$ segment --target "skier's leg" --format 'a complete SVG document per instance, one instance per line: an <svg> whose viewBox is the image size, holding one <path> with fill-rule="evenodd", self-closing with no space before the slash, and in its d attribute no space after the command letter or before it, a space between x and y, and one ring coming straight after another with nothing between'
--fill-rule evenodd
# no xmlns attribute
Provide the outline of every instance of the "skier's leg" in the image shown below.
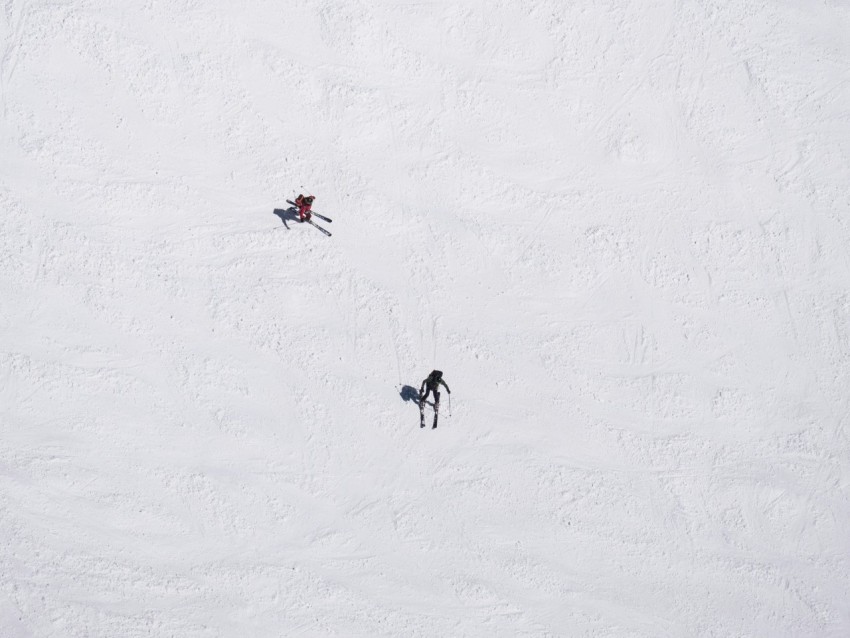
<svg viewBox="0 0 850 638"><path fill-rule="evenodd" d="M420 396L419 402L420 416L420 427L423 428L425 427L425 418L424 411L426 398L427 398L431 390L427 388L425 394Z"/></svg>

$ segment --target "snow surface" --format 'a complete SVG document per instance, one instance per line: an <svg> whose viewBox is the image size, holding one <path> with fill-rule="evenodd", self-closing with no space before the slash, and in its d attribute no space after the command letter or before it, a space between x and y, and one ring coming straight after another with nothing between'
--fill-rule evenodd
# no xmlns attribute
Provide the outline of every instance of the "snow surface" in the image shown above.
<svg viewBox="0 0 850 638"><path fill-rule="evenodd" d="M846 0L440 1L5 0L0 21L0 633L3 637L272 636L689 636L844 637L850 635L850 188L850 4ZM434 366L443 370L454 394L444 395L441 428L420 430L411 391ZM334 218L332 239L294 220L286 202L302 188L317 194L316 210Z"/></svg>

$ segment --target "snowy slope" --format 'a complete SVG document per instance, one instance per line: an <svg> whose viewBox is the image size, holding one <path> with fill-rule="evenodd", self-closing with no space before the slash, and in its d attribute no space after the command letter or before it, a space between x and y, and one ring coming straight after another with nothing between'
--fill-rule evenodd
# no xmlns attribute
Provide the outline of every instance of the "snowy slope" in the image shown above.
<svg viewBox="0 0 850 638"><path fill-rule="evenodd" d="M843 0L579 2L369 2L318 0L227 2L6 1L0 22L0 636L28 636L712 636L850 636L850 444L847 433L850 386L850 4ZM440 428L422 430L403 386L417 387L433 366L445 371L453 405L444 393ZM331 240L293 219L286 201L303 188L317 194L315 209L333 218Z"/></svg>

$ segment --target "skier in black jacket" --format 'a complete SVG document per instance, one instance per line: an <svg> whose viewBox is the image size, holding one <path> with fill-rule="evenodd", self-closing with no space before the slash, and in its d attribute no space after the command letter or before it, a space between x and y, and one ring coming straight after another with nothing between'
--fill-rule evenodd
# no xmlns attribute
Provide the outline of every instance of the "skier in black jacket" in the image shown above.
<svg viewBox="0 0 850 638"><path fill-rule="evenodd" d="M420 422L420 427L424 427L424 408L426 400L432 392L434 396L434 419L432 429L436 428L439 410L439 404L440 398L439 385L443 385L448 393L451 394L449 387L442 378L442 372L434 369L422 383L420 390L420 403L419 401L421 419Z"/></svg>

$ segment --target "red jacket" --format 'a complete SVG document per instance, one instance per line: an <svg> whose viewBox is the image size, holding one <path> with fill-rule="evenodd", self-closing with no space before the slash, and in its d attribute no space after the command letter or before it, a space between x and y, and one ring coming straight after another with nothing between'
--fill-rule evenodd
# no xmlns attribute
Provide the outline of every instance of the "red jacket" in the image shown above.
<svg viewBox="0 0 850 638"><path fill-rule="evenodd" d="M306 196L300 195L296 198L295 203L298 208L299 217L302 219L307 218L309 219L311 206L314 199L314 196Z"/></svg>

